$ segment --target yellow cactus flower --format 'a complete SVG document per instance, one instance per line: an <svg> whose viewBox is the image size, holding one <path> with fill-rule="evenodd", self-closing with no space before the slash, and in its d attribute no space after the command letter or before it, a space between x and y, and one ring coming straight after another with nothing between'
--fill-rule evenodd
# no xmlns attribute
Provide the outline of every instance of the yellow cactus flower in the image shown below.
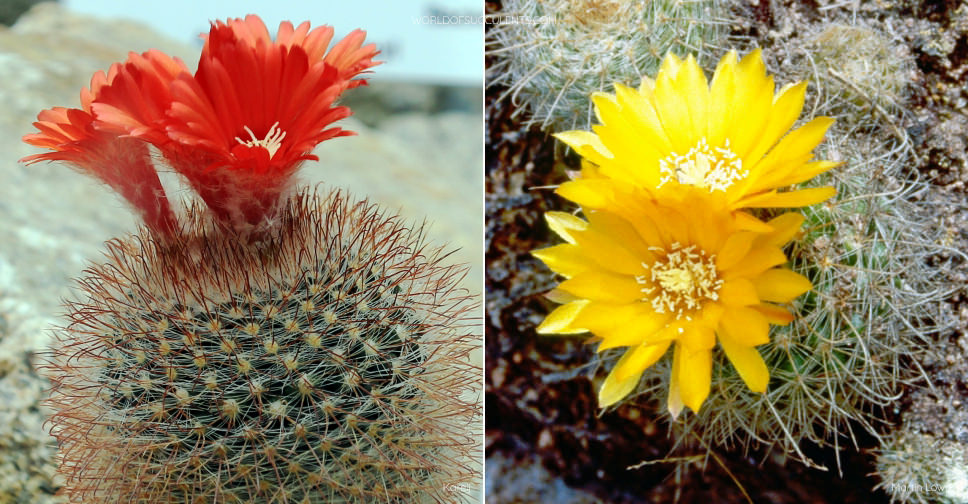
<svg viewBox="0 0 968 504"><path fill-rule="evenodd" d="M610 179L574 180L559 186L558 193L582 206L586 220L564 212L547 212L547 222L566 242L532 252L565 279L549 296L561 304L536 329L541 334L574 334L591 332L599 343L598 351L619 347L629 347L604 382L599 393L599 406L608 407L631 393L643 372L674 346L668 408L675 418L685 406L697 412L710 391L712 355L716 341L751 390L764 393L770 376L756 346L769 342L769 324L787 325L794 317L782 306L813 287L808 279L782 266L788 261L782 248L798 231L804 219L799 213L787 213L766 222L767 232L734 214L718 200L699 191L685 192L682 199L653 200L645 190Z"/></svg>
<svg viewBox="0 0 968 504"><path fill-rule="evenodd" d="M600 125L593 126L593 131L568 131L555 135L596 166L600 175L630 183L647 190L654 196L679 192L685 187L696 188L724 199L729 208L801 207L827 200L836 192L831 186L779 192L782 188L805 181L841 163L814 159L813 151L834 121L828 117L818 117L789 132L803 109L806 83L800 82L786 86L776 94L773 77L768 75L758 48L738 61L734 50L723 57L708 85L702 70L691 55L684 61L670 53L664 60L654 81L646 76L637 89L615 83L615 94L595 93L591 96Z"/></svg>

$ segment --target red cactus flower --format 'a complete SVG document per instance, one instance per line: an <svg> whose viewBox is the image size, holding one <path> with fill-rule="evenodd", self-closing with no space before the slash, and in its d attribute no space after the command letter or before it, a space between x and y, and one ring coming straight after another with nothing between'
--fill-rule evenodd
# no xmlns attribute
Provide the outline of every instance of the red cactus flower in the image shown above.
<svg viewBox="0 0 968 504"><path fill-rule="evenodd" d="M358 29L331 47L333 28L325 26L311 30L308 21L294 28L288 21L281 24L274 42L260 17L214 22L204 44L197 71L192 75L181 61L154 50L139 55L132 52L125 63L113 65L108 76L96 74L90 89L82 91L82 110L56 109L43 112L35 124L42 132L23 138L26 142L56 151L26 158L27 162L58 159L68 161L108 183L136 206L153 229L174 229L174 220L155 171L148 158L147 142L156 146L175 171L182 175L205 202L218 222L237 232L257 231L274 216L296 170L303 160L318 160L310 153L320 141L353 133L328 125L351 114L348 108L334 105L342 92L366 82L355 77L377 63L371 59L379 53L373 44L362 45L366 33Z"/></svg>
<svg viewBox="0 0 968 504"><path fill-rule="evenodd" d="M33 124L40 132L23 136L23 141L34 146L50 149L52 151L25 157L20 161L30 164L42 161L62 161L81 172L94 176L115 190L135 208L153 234L160 237L170 235L177 225L167 197L155 169L150 160L147 145L141 141L98 130L95 126L96 120L91 107L92 102L98 98L101 91L116 78L121 66L115 63L106 75L99 71L92 77L90 88L83 88L80 94L81 109L58 107L41 111L38 115L38 121Z"/></svg>
<svg viewBox="0 0 968 504"><path fill-rule="evenodd" d="M327 51L332 35L332 27L319 27L309 32L309 22L295 27L284 21L274 42L260 18L251 14L245 18L213 22L194 75L149 61L140 65L129 63L94 108L107 129L117 128L156 144L175 171L183 175L221 223L234 230L245 231L258 228L275 214L293 175L302 161L319 159L310 154L317 144L332 137L353 134L328 125L351 114L348 108L333 105L342 92L365 82L355 76L377 63L371 60L378 52L373 45L362 46L365 33L357 30ZM171 79L166 90L154 78ZM164 117L158 112L167 106Z"/></svg>

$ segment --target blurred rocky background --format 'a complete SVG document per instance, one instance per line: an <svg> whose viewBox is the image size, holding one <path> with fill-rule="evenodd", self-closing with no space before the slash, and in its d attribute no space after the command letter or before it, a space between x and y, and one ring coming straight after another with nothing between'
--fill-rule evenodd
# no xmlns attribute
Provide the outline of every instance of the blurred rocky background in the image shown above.
<svg viewBox="0 0 968 504"><path fill-rule="evenodd" d="M39 405L48 383L33 370L62 314L61 300L70 294L70 280L79 275L88 262L99 260L103 241L135 231L136 222L121 200L106 187L61 165L42 163L26 167L16 160L38 151L20 142L21 136L34 130L31 124L40 110L54 106L77 107L79 89L89 84L91 74L125 58L128 51L142 52L153 47L183 59L193 69L199 49L167 39L138 23L76 15L53 3L37 3L24 0L0 0L0 33L0 161L0 503L44 504L58 501L52 496L58 487L53 462L55 447L44 426L45 414ZM426 220L428 240L460 249L451 257L471 267L464 286L478 294L482 289L482 118L480 89L381 82L351 92L346 101L357 113L340 124L358 135L323 143L316 152L321 161L305 165L300 173L305 183L344 187L358 198L367 197L419 225Z"/></svg>

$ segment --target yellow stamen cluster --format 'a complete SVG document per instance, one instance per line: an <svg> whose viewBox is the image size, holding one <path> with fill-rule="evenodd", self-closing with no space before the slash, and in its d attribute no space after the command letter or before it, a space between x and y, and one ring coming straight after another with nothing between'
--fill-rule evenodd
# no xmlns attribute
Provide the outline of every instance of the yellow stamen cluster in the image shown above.
<svg viewBox="0 0 968 504"><path fill-rule="evenodd" d="M659 161L660 181L657 187L661 187L674 178L679 184L690 185L710 191L724 191L734 183L745 178L748 174L748 170L744 169L742 161L730 148L729 139L726 139L723 147L710 148L705 138L701 138L697 144L684 155L679 155L674 152Z"/></svg>
<svg viewBox="0 0 968 504"><path fill-rule="evenodd" d="M641 291L647 295L642 301L650 302L656 313L675 313L677 320L684 317L688 320L693 319L686 312L700 309L704 300L718 300L718 292L723 283L718 277L715 264L715 255L708 256L694 245L684 247L677 242L671 244L669 253L660 247L653 247L649 249L664 257L651 265L643 263L649 274L636 277L636 281L644 286Z"/></svg>

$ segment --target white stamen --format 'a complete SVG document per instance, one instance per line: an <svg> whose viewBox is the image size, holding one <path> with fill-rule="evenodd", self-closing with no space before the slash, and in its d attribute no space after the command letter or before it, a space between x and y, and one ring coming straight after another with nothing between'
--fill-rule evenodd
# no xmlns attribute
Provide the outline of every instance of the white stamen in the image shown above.
<svg viewBox="0 0 968 504"><path fill-rule="evenodd" d="M636 276L636 281L645 286L640 290L648 296L642 300L650 302L657 313L675 313L677 320L684 317L692 319L686 312L700 308L704 300L717 300L719 290L723 283L718 277L715 264L715 255L707 257L701 250L697 251L695 244L684 248L678 243L672 243L670 253L658 247L650 247L651 251L666 255L651 265L643 263L643 267L650 271L649 275Z"/></svg>
<svg viewBox="0 0 968 504"><path fill-rule="evenodd" d="M744 179L748 174L748 170L743 168L742 161L729 147L729 140L726 139L724 146L712 149L706 144L706 139L702 138L697 144L684 155L679 155L674 152L659 162L661 178L658 188L674 178L679 184L690 185L700 188L708 189L710 193L714 191L724 191L735 182Z"/></svg>
<svg viewBox="0 0 968 504"><path fill-rule="evenodd" d="M252 131L248 126L244 126L245 131L249 134L251 140L244 141L238 137L234 139L241 144L250 147L262 147L267 150L271 158L281 146L281 142L285 137L287 133L278 128L278 121L271 126L264 139L257 139Z"/></svg>

